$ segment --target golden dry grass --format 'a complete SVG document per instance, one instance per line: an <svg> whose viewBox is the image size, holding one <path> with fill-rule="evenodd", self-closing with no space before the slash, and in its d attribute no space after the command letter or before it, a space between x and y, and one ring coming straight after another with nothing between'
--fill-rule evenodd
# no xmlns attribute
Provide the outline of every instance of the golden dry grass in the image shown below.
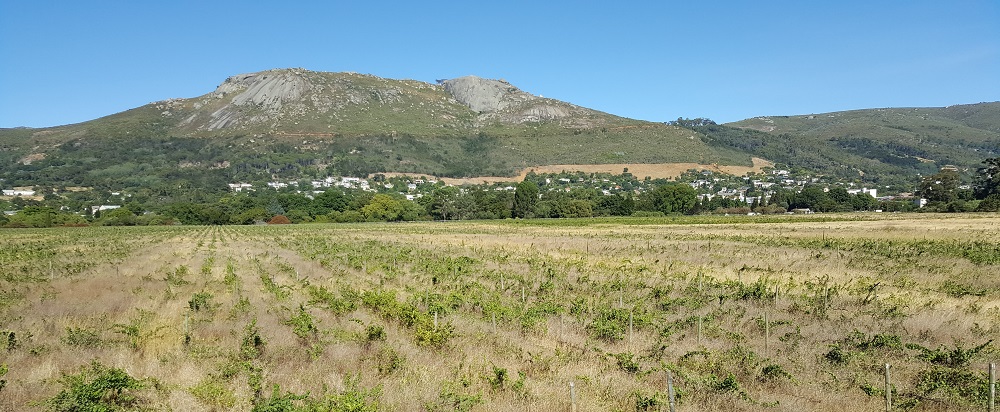
<svg viewBox="0 0 1000 412"><path fill-rule="evenodd" d="M0 329L17 332L20 341L0 361L11 368L0 396L2 410L35 410L61 389L57 379L94 359L159 384L140 392L153 410L251 410L254 399L247 370L235 367L246 326L254 319L265 342L263 356L250 362L261 366L265 398L276 384L284 391L315 396L360 388L382 388L377 399L383 410L454 410L467 401L472 411L569 410L569 381L575 384L579 410L632 410L653 399L663 408L666 369L672 370L681 395L679 410L724 411L881 410L881 397L867 395L861 387L879 387L881 364L892 363L899 402L909 402L912 410L981 410L983 404L920 386L921 375L939 366L919 358L918 348L852 346L851 334L896 336L900 342L932 349L973 348L1000 333L1000 265L975 261L949 248L973 242L997 248L1000 220L996 215L956 216L915 215L816 222L797 219L764 224L748 220L710 224L680 224L667 220L636 225L602 221L489 222L186 228L152 231L140 228L116 232L7 231L4 244L53 241L52 250L69 251L95 243L87 237L131 239L122 259L89 253L75 258L92 263L83 271L24 281L2 280L0 286L21 293L0 308ZM442 347L421 344L414 328L354 298L355 308L339 314L311 300L309 290L320 285L342 298L341 290L391 292L429 317L434 299L453 299L438 318L456 332ZM634 314L637 325L616 340L594 335L601 315L618 309ZM955 369L980 375L999 354L994 343ZM301 308L319 329L306 337L295 336L289 321ZM68 328L94 332L100 341L92 345L70 345ZM193 311L187 303L197 293L211 293L211 308ZM837 345L851 355L841 364L829 361L826 355ZM369 325L384 328L385 340L366 340ZM627 371L615 356L631 353L635 368ZM116 326L131 324L140 331L133 341ZM768 376L761 371L773 364L789 376ZM499 369L507 373L502 386L489 383ZM769 318L770 338L765 341L762 320ZM216 390L207 395L197 389L214 382ZM553 311L532 315L529 309L547 307ZM899 250L874 248L891 241ZM694 319L702 318L701 337Z"/></svg>
<svg viewBox="0 0 1000 412"><path fill-rule="evenodd" d="M753 157L751 166L744 166L709 164L689 163L633 164L581 164L547 165L535 166L523 169L519 175L510 177L484 176L461 178L439 178L442 182L453 185L502 183L523 181L529 172L533 172L538 174L571 172L622 174L625 169L638 178L666 179L675 178L690 170L704 170L732 175L741 176L751 173L761 173L765 167L774 167L774 163L761 158ZM388 172L383 175L388 176L406 176L415 178L426 177L426 174Z"/></svg>

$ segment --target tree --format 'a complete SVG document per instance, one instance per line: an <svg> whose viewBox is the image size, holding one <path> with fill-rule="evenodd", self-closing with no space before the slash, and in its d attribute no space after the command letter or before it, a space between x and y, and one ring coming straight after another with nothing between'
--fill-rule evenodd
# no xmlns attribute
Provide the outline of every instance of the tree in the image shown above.
<svg viewBox="0 0 1000 412"><path fill-rule="evenodd" d="M329 189L316 196L311 203L311 214L316 215L324 215L329 213L332 211L337 211L341 212L347 209L349 202L349 198L339 190L333 189Z"/></svg>
<svg viewBox="0 0 1000 412"><path fill-rule="evenodd" d="M790 207L794 209L810 209L819 210L832 203L832 201L823 188L817 185L807 185L798 193L794 195L790 204Z"/></svg>
<svg viewBox="0 0 1000 412"><path fill-rule="evenodd" d="M100 223L105 226L134 226L138 224L138 220L131 210L124 208L119 208L105 212L100 219Z"/></svg>
<svg viewBox="0 0 1000 412"><path fill-rule="evenodd" d="M599 197L595 202L594 211L594 215L611 216L629 216L633 214L635 210L635 202L631 195L626 193Z"/></svg>
<svg viewBox="0 0 1000 412"><path fill-rule="evenodd" d="M959 176L956 170L941 170L940 172L923 178L918 191L920 196L932 202L950 202L957 199L958 196L956 192L960 182Z"/></svg>
<svg viewBox="0 0 1000 412"><path fill-rule="evenodd" d="M459 192L457 188L451 186L447 186L436 189L430 197L428 211L433 218L442 220L455 219L457 218L456 214L458 213L457 202L459 196Z"/></svg>
<svg viewBox="0 0 1000 412"><path fill-rule="evenodd" d="M697 193L690 185L677 183L672 183L657 187L652 194L652 202L655 209L665 214L691 213L693 211L697 201Z"/></svg>
<svg viewBox="0 0 1000 412"><path fill-rule="evenodd" d="M263 207L253 207L233 216L231 222L235 224L248 225L253 224L259 221L266 221L270 216Z"/></svg>
<svg viewBox="0 0 1000 412"><path fill-rule="evenodd" d="M35 206L28 206L9 218L10 223L18 224L23 226L40 228L53 226L56 215L56 211L49 207Z"/></svg>
<svg viewBox="0 0 1000 412"><path fill-rule="evenodd" d="M537 184L526 179L518 184L515 190L512 209L512 216L518 218L529 218L534 216L534 210L538 201L539 189Z"/></svg>
<svg viewBox="0 0 1000 412"><path fill-rule="evenodd" d="M399 220L403 211L403 207L398 201L387 195L383 194L378 194L373 196L370 202L361 209L362 214L370 221L392 221Z"/></svg>
<svg viewBox="0 0 1000 412"><path fill-rule="evenodd" d="M982 162L985 166L977 170L977 174L974 185L975 195L976 199L985 199L991 195L995 195L1000 194L1000 157L986 159Z"/></svg>

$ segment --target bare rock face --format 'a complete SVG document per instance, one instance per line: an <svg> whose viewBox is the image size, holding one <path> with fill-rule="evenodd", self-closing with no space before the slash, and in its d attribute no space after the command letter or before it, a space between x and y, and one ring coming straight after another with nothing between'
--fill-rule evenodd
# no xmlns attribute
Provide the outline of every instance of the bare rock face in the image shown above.
<svg viewBox="0 0 1000 412"><path fill-rule="evenodd" d="M230 103L212 113L207 129L215 130L227 127L235 121L239 121L242 116L240 108L253 108L265 114L257 117L280 114L282 106L290 102L297 102L310 87L308 80L298 72L293 70L274 70L255 73L245 74L230 77L215 90L214 97L223 98L235 93L239 93L231 99ZM258 121L266 119L257 118Z"/></svg>
<svg viewBox="0 0 1000 412"><path fill-rule="evenodd" d="M463 104L479 114L478 119L481 124L492 122L499 122L509 124L519 124L527 122L535 122L547 120L557 120L582 114L586 114L587 110L567 103L532 95L521 90L502 80L496 80L486 79L474 76L466 76L441 82L446 91L457 101Z"/></svg>
<svg viewBox="0 0 1000 412"><path fill-rule="evenodd" d="M522 91L504 81L480 78L476 76L467 76L443 81L443 86L454 98L474 111L481 113L487 113L500 111L517 104L536 99L536 97Z"/></svg>
<svg viewBox="0 0 1000 412"><path fill-rule="evenodd" d="M254 105L268 111L276 111L280 110L283 102L297 101L309 86L305 78L289 71L284 71L273 73L265 72L247 76L237 81L245 86L245 90L234 98L231 104L240 105Z"/></svg>
<svg viewBox="0 0 1000 412"><path fill-rule="evenodd" d="M494 80L471 76L439 81L437 85L411 80L401 81L354 73L333 73L313 72L302 69L276 69L229 77L211 93L185 103L160 102L156 107L166 118L190 109L183 118L178 117L178 125L194 133L224 131L228 133L335 133L339 123L345 121L371 128L374 134L396 129L395 120L402 119L410 125L415 119L429 127L482 127L495 124L511 125L555 120L567 127L582 127L590 125L590 112L577 106L527 93L503 80Z"/></svg>

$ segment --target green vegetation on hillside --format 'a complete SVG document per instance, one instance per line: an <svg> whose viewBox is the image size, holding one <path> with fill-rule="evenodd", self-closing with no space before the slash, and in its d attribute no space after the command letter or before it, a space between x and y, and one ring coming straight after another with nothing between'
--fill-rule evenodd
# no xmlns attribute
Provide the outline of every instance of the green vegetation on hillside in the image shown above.
<svg viewBox="0 0 1000 412"><path fill-rule="evenodd" d="M705 134L709 145L740 149L771 160L784 167L809 169L823 174L882 185L900 185L919 175L929 175L948 165L956 166L965 177L971 176L982 159L1000 155L1000 102L934 108L873 109L800 116L777 116L753 118L725 125L680 123Z"/></svg>
<svg viewBox="0 0 1000 412"><path fill-rule="evenodd" d="M551 164L657 163L684 162L750 166L750 157L740 150L706 145L699 134L673 126L627 119L549 99L538 98L509 87L524 102L494 113L477 113L460 103L441 86L414 81L402 81L357 74L278 70L253 75L260 82L279 77L302 86L298 95L281 97L280 105L273 102L246 104L242 93L249 88L238 80L227 81L218 91L194 98L165 100L84 123L43 129L0 129L0 181L9 186L84 186L117 190L139 187L157 192L172 192L175 187L215 190L225 181L258 181L276 177L297 179L331 174L361 176L379 172L410 172L444 177L513 176L526 167ZM557 117L533 114L555 112Z"/></svg>

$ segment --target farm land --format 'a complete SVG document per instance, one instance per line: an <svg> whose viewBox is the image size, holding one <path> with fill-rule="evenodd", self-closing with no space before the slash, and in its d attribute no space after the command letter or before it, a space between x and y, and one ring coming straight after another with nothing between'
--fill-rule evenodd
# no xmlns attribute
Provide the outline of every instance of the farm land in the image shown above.
<svg viewBox="0 0 1000 412"><path fill-rule="evenodd" d="M668 376L680 411L722 411L885 410L885 365L890 364L893 409L920 411L983 411L988 403L987 367L1000 353L1000 215L834 215L530 220L271 226L104 227L4 230L0 241L0 410L64 410L98 404L146 410L202 411L223 410L373 410L568 411L599 411L668 410Z"/></svg>

